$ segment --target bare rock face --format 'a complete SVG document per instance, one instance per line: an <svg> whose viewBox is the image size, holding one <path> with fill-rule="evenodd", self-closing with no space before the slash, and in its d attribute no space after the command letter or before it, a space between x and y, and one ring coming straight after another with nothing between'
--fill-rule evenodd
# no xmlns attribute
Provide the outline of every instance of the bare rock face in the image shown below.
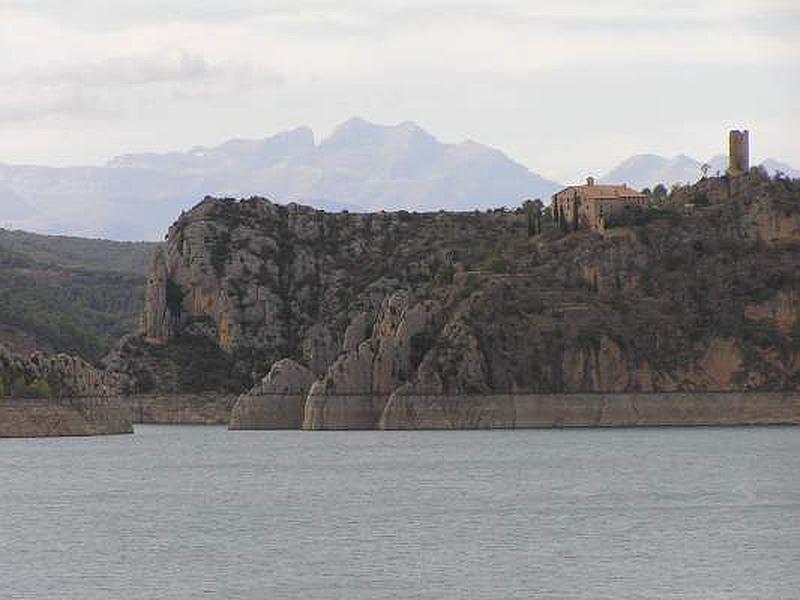
<svg viewBox="0 0 800 600"><path fill-rule="evenodd" d="M709 343L704 352L695 365L688 378L691 386L697 389L728 390L733 390L737 388L737 376L744 365L744 357L736 339L727 338L715 338Z"/></svg>
<svg viewBox="0 0 800 600"><path fill-rule="evenodd" d="M168 275L167 268L163 253L159 247L154 251L153 259L147 282L142 320L145 340L149 343L162 345L167 343L173 331L173 317L168 306Z"/></svg>
<svg viewBox="0 0 800 600"><path fill-rule="evenodd" d="M352 320L345 331L342 346L343 351L348 352L356 350L359 344L370 336L374 318L370 313L362 312L356 315Z"/></svg>
<svg viewBox="0 0 800 600"><path fill-rule="evenodd" d="M628 359L617 342L609 337L602 336L596 346L582 347L571 347L566 350L563 360L564 385L569 389L576 390L591 390L622 391L634 388L635 382L640 379L638 369L634 370L628 363ZM649 377L645 375L636 387L653 387L648 381ZM643 373L649 372L645 368Z"/></svg>
<svg viewBox="0 0 800 600"><path fill-rule="evenodd" d="M376 427L388 399L394 390L412 376L418 359L415 354L421 336L432 337L443 308L438 302L431 300L415 302L409 292L401 291L388 295L383 302L369 338L355 345L355 341L368 330L364 313L358 314L347 329L345 351L330 368L325 376L311 387L306 404L304 429L371 429Z"/></svg>
<svg viewBox="0 0 800 600"><path fill-rule="evenodd" d="M269 373L253 388L246 394L239 397L231 412L230 429L236 430L257 429L299 429L303 422L306 395L315 378L312 371L290 359L284 359L274 363Z"/></svg>
<svg viewBox="0 0 800 600"><path fill-rule="evenodd" d="M309 365L310 370L317 376L323 375L329 366L336 358L340 351L340 347L337 341L329 329L321 324L316 324L309 329L305 337L302 348L304 362Z"/></svg>

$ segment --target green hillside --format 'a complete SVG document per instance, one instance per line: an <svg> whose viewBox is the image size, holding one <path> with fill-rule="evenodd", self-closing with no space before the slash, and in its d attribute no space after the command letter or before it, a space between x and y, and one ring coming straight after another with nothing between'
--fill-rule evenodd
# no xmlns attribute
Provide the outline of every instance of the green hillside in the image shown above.
<svg viewBox="0 0 800 600"><path fill-rule="evenodd" d="M76 354L96 363L121 336L135 328L142 307L145 272L154 243L125 243L54 236L43 236L24 232L0 230L0 342L13 346L25 339L27 348L36 347Z"/></svg>
<svg viewBox="0 0 800 600"><path fill-rule="evenodd" d="M0 250L11 251L42 264L69 268L99 270L145 275L147 271L152 250L157 244L150 242L124 242L63 236L41 235L27 232L0 228Z"/></svg>

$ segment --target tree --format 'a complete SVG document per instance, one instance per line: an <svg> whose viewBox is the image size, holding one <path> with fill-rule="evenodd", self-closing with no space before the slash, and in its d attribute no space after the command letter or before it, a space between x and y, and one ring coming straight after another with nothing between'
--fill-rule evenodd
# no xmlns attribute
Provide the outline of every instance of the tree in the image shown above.
<svg viewBox="0 0 800 600"><path fill-rule="evenodd" d="M544 207L544 203L538 198L534 200L526 200L523 205L527 218L527 228L529 237L540 234L542 231L542 214Z"/></svg>
<svg viewBox="0 0 800 600"><path fill-rule="evenodd" d="M500 274L509 273L511 270L511 265L508 260L501 256L495 255L490 257L488 261L488 265L489 270L495 273Z"/></svg>
<svg viewBox="0 0 800 600"><path fill-rule="evenodd" d="M28 387L30 397L35 398L47 399L52 396L50 385L45 379L35 379Z"/></svg>
<svg viewBox="0 0 800 600"><path fill-rule="evenodd" d="M667 195L668 195L668 191L665 185L660 183L653 188L652 193L653 199L657 202L661 202L666 199Z"/></svg>
<svg viewBox="0 0 800 600"><path fill-rule="evenodd" d="M707 163L703 163L700 168L702 175L703 178L706 178L707 176L708 171L711 169L711 165Z"/></svg>

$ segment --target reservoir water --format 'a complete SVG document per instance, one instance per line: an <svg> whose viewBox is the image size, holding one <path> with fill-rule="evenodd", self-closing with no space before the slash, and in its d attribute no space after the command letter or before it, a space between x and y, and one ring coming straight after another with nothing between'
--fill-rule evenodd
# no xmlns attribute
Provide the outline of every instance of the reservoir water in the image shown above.
<svg viewBox="0 0 800 600"><path fill-rule="evenodd" d="M228 432L224 428L138 426L134 436L0 441L0 597L7 599L361 599L641 599L800 599L800 428L691 428L466 432Z"/></svg>

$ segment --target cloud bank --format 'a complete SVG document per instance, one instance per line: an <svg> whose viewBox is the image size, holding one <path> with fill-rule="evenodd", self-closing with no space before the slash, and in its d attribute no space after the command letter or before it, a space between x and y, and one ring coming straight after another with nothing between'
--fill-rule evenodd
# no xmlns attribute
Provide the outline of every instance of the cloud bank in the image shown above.
<svg viewBox="0 0 800 600"><path fill-rule="evenodd" d="M0 12L0 161L30 161L66 164L94 162L126 150L162 150L212 143L235 136L254 137L305 123L323 132L354 113L383 123L414 119L452 142L472 137L501 148L532 167L564 181L605 169L632 152L713 154L721 150L726 127L744 125L753 131L754 151L800 164L800 118L791 101L800 91L800 5L786 0L732 0L699 4L677 0L596 2L568 0L558 2L438 0L359 0L288 2L119 0L110 11L107 3L78 0L71 2L6 0Z"/></svg>

